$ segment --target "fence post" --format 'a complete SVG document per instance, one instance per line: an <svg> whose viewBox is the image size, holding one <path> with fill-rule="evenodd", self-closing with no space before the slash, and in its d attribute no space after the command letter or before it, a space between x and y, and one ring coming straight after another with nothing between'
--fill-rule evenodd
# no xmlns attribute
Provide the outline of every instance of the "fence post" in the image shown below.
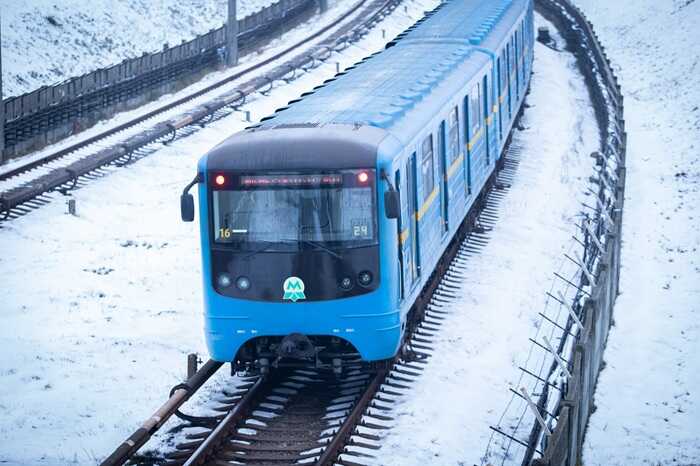
<svg viewBox="0 0 700 466"><path fill-rule="evenodd" d="M226 31L227 57L227 66L236 66L238 63L238 21L236 15L236 0L228 0L228 18Z"/></svg>
<svg viewBox="0 0 700 466"><path fill-rule="evenodd" d="M2 38L0 32L0 164L4 163L5 160L4 156L5 142L4 130L5 116L5 103L3 98L2 87L2 56L1 49ZM0 25L2 22L2 18L0 14Z"/></svg>

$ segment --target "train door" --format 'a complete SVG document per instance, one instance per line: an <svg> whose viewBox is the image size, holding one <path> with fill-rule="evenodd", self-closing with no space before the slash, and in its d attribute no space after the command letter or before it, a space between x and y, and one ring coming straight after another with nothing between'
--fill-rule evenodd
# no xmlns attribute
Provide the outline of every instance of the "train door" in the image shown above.
<svg viewBox="0 0 700 466"><path fill-rule="evenodd" d="M407 188L405 185L407 176L401 176L401 170L396 170L394 184L399 192L401 209L399 217L397 220L398 248L399 270L400 282L399 295L399 299L404 300L406 293L406 279L409 275L408 264L406 260L407 256L405 253L407 239L409 218L409 203L406 196Z"/></svg>
<svg viewBox="0 0 700 466"><path fill-rule="evenodd" d="M498 128L501 140L506 136L503 133L502 110L501 108L500 93L503 86L502 85L503 80L502 77L503 70L502 69L502 61L500 57L497 60L497 70L496 80L494 84L494 89L498 90L495 94L496 100L494 107L498 114Z"/></svg>
<svg viewBox="0 0 700 466"><path fill-rule="evenodd" d="M406 162L406 191L408 214L407 216L404 245L404 257L407 263L407 277L411 287L416 283L419 277L418 231L417 218L418 211L417 206L417 199L416 178L417 174L416 159L415 151Z"/></svg>
<svg viewBox="0 0 700 466"><path fill-rule="evenodd" d="M477 82L468 95L466 104L467 126L466 133L470 172L470 190L471 193L473 186L480 187L484 176L486 172L488 154L482 154L485 144L483 140L485 134L484 123L482 115L483 109L481 86L481 82Z"/></svg>
<svg viewBox="0 0 700 466"><path fill-rule="evenodd" d="M520 67L521 45L519 39L519 31L515 31L514 38L515 59L514 62L515 66L516 84L516 101L519 101L520 97L520 81L521 83L520 74Z"/></svg>
<svg viewBox="0 0 700 466"><path fill-rule="evenodd" d="M442 233L446 233L449 229L449 208L448 204L449 200L449 187L447 171L446 142L446 126L445 121L442 121L439 128L438 139L438 154L439 176L441 181L440 190L441 213L443 226Z"/></svg>
<svg viewBox="0 0 700 466"><path fill-rule="evenodd" d="M506 46L506 75L507 93L508 111L509 121L512 121L513 118L512 113L512 97L511 86L510 82L511 80L512 58L510 40Z"/></svg>
<svg viewBox="0 0 700 466"><path fill-rule="evenodd" d="M487 167L490 163L491 159L491 143L490 139L491 135L491 130L489 122L490 121L489 114L489 106L488 97L489 93L488 80L487 75L484 75L482 82L482 90L481 94L483 97L482 101L483 101L482 107L483 113L482 121L484 121L485 130L486 156L486 161Z"/></svg>
<svg viewBox="0 0 700 466"><path fill-rule="evenodd" d="M472 191L471 188L472 176L471 172L472 168L471 154L471 150L469 147L470 134L469 115L469 102L470 96L468 93L464 99L463 107L464 133L464 144L465 148L464 150L465 168L464 172L465 182L466 198L468 199Z"/></svg>

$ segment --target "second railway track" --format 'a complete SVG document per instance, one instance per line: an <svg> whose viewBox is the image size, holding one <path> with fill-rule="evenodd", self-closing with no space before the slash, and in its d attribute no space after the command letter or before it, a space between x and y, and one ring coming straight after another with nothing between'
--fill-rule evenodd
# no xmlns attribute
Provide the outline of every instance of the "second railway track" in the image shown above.
<svg viewBox="0 0 700 466"><path fill-rule="evenodd" d="M99 176L101 170L111 165L125 165L151 152L143 149L155 143L168 143L180 134L188 134L195 128L227 115L245 104L247 95L273 88L275 81L290 81L319 66L335 52L343 50L363 37L398 6L402 0L360 0L334 21L274 55L204 88L80 142L0 173L0 221L19 217L51 200L45 196L53 191L65 194L93 175ZM312 48L288 59L277 66L199 105L173 117L172 113L195 100L204 100L207 96L221 90L223 86L251 75L282 60L307 43L333 30L338 29ZM127 136L120 139L120 135L129 132ZM355 18L348 20L355 13Z"/></svg>

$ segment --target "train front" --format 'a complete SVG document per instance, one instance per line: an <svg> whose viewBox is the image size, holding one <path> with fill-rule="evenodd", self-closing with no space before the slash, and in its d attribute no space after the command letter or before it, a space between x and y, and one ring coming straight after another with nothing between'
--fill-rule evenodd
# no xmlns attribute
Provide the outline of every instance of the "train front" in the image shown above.
<svg viewBox="0 0 700 466"><path fill-rule="evenodd" d="M392 227L383 210L385 198L379 194L385 191L377 169L377 145L382 135L371 128L295 128L248 131L232 136L201 159L198 176L207 342L212 359L233 363L236 369L262 369L286 365L332 366L338 372L345 360L361 358L367 362L391 358L396 352L402 332L400 315L392 298L398 295L392 273L397 259L390 254L395 248L384 248Z"/></svg>

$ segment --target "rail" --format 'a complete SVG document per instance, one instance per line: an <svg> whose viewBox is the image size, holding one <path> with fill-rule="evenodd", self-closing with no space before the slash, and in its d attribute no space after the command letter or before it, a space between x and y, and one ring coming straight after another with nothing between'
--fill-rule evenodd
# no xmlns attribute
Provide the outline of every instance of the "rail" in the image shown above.
<svg viewBox="0 0 700 466"><path fill-rule="evenodd" d="M536 351L540 356L534 365L530 356L521 369L521 378L503 415L493 430L482 464L493 465L519 464L523 466L577 466L580 462L588 420L594 409L593 398L618 292L623 208L626 173L625 168L627 137L625 131L624 100L619 83L604 49L586 16L570 0L535 0L536 9L557 27L576 58L588 88L600 130L601 151L594 153L598 173L591 179L595 187L590 189L590 200L584 204L580 229L563 260L569 269L555 274L555 284L548 294L547 306L537 331L537 339L532 339L531 355Z"/></svg>
<svg viewBox="0 0 700 466"><path fill-rule="evenodd" d="M486 189L478 196L474 207L440 260L435 272L410 311L406 335L399 352L392 361L369 364L348 358L342 365L342 375L334 375L330 370L279 368L264 377L243 381L238 387L226 389L227 398L209 407L211 411L225 413L209 418L195 418L178 414L188 422L175 428L184 437L173 450L158 461L168 466L190 466L233 462L251 465L287 464L342 465L382 464L373 453L380 449L381 436L377 432L390 428L392 407L419 376L433 352L435 338L447 317L449 304L458 298L459 284L466 273L463 262L480 251L489 241L489 232L497 221L495 210L517 169L519 148L509 148L505 156L499 160L499 170L489 178ZM101 466L119 466L125 458L114 453ZM119 448L125 452L136 432ZM170 399L165 406L172 406Z"/></svg>
<svg viewBox="0 0 700 466"><path fill-rule="evenodd" d="M136 107L194 81L208 70L223 65L226 41L226 25L170 48L166 43L161 51L142 55L105 68L21 95L4 99L4 149L0 157L0 162L26 153L55 142L78 132L120 111ZM289 21L314 7L316 0L281 0L237 21L239 48L250 51L261 38L283 33L289 26Z"/></svg>
<svg viewBox="0 0 700 466"><path fill-rule="evenodd" d="M0 220L24 214L32 209L33 205L21 206L44 194L56 190L66 193L77 186L80 177L112 164L124 165L137 159L136 151L157 142L170 143L183 128L203 126L215 119L237 109L244 104L247 96L259 91L271 89L275 82L280 80L289 82L327 61L335 51L341 51L362 38L380 21L399 4L401 0L360 0L336 20L277 54L261 62L192 94L87 140L21 166L0 176L0 182L54 161L89 146L109 136L156 118L160 114L213 91L227 83L238 79L279 60L303 45L336 27L367 3L366 10L372 13L343 25L339 29L310 50L293 57L263 75L243 83L234 90L211 100L170 120L158 123L116 144L100 150L66 166L54 169L48 173L19 186L0 193Z"/></svg>

